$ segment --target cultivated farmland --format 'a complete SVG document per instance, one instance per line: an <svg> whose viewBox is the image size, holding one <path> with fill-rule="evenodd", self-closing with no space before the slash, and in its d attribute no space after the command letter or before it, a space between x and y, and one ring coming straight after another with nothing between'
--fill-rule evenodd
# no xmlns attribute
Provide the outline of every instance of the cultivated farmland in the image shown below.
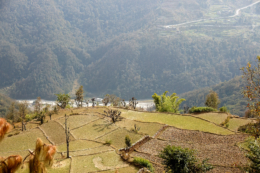
<svg viewBox="0 0 260 173"><path fill-rule="evenodd" d="M244 150L238 147L249 137L245 134L239 134L217 125L226 118L225 114L211 113L213 114L188 115L184 116L164 113L153 113L123 110L122 112L123 120L114 123L102 113L108 108L100 107L102 108L87 108L63 110L64 116L60 113L44 124L40 126L10 137L6 137L0 145L0 155L6 157L13 154L19 154L24 157L29 154L28 149L34 150L37 137L39 137L46 143L53 142L57 147L54 164L46 170L51 173L64 173L91 172L100 171L103 173L113 173L117 170L120 173L136 173L139 168L126 161L122 160L119 149L125 147L125 136L128 135L134 144L146 135L150 136L147 141L137 146L133 152L129 153L131 158L138 156L149 160L155 168L156 172L160 173L164 171L162 161L158 156L159 152L167 145L175 145L197 150L196 156L201 160L209 157L209 162L216 167L210 172L240 172L240 170L233 165L238 165L243 166L247 164ZM65 113L69 115L68 124L71 130L70 155L70 159L65 158L67 150L66 149L64 123L64 117ZM236 119L234 118L230 120L230 128L233 130L242 125L252 120ZM18 170L18 173L29 173L27 162L23 167ZM134 124L139 130L134 131ZM14 132L9 133L14 135Z"/></svg>

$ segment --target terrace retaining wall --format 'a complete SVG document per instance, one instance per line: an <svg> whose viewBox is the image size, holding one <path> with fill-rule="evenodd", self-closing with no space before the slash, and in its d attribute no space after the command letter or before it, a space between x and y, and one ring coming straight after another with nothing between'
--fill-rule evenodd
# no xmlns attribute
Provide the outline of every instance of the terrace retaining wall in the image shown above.
<svg viewBox="0 0 260 173"><path fill-rule="evenodd" d="M151 139L151 137L150 136L146 136L144 137L132 145L131 147L119 149L119 152L125 151L123 152L128 153L130 154L131 153L140 147Z"/></svg>

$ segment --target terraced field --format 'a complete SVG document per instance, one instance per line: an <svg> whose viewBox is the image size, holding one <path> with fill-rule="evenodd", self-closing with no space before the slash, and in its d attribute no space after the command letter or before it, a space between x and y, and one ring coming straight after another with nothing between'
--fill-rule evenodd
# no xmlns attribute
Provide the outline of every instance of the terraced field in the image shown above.
<svg viewBox="0 0 260 173"><path fill-rule="evenodd" d="M225 115L218 116L215 114L203 114L199 115L201 119L191 116L187 116L167 114L130 111L126 110L122 111L123 120L112 124L109 119L102 114L108 108L81 108L83 109L62 110L63 114L59 113L46 123L40 126L10 137L6 137L0 144L0 155L5 157L15 154L19 154L24 157L29 154L28 149L34 150L37 137L39 137L46 143L54 142L57 147L54 164L47 171L51 173L65 173L94 172L113 173L117 170L120 173L135 173L139 170L131 164L122 160L119 154L119 149L125 147L125 136L129 135L133 143L140 140L146 135L152 136L157 135L138 147L130 156L133 157L138 156L150 160L158 173L163 172L162 160L158 157L158 153L167 145L174 145L191 148L197 150L197 155L200 160L210 158L210 163L217 167L211 172L239 172L238 168L234 168L234 164L245 165L247 161L244 155L244 151L237 147L237 143L242 143L248 136L244 134L238 134L216 125L226 119ZM64 156L67 154L66 148L64 126L64 114L69 115L68 123L71 130L70 154L71 158L67 160ZM230 125L233 130L242 124L252 120L237 121L231 118ZM30 173L26 162L18 171L18 173ZM134 125L140 129L136 132L133 131ZM112 141L111 145L105 145L106 141Z"/></svg>

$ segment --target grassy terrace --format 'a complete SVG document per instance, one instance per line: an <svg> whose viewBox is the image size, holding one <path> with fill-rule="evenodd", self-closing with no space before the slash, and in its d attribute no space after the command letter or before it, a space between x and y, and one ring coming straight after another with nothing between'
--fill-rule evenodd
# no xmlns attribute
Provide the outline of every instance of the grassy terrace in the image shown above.
<svg viewBox="0 0 260 173"><path fill-rule="evenodd" d="M195 116L206 120L207 120L211 122L213 122L217 124L220 124L225 121L228 116L226 113L203 113L205 114L200 114Z"/></svg>
<svg viewBox="0 0 260 173"><path fill-rule="evenodd" d="M171 114L155 113L144 112L128 111L124 111L123 113L122 111L122 116L128 119L141 121L144 122L156 122L169 125L172 126L183 129L193 130L197 130L207 132L224 135L229 135L234 133L228 130L221 127L217 126L212 123L207 122L191 116L184 116Z"/></svg>

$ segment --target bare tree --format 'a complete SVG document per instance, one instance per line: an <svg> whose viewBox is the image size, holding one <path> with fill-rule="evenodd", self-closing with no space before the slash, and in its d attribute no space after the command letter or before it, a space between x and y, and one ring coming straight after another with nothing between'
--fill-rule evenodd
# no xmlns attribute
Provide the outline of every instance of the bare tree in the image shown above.
<svg viewBox="0 0 260 173"><path fill-rule="evenodd" d="M41 110L41 97L37 97L36 101L34 103L34 112L37 114L39 114Z"/></svg>
<svg viewBox="0 0 260 173"><path fill-rule="evenodd" d="M93 98L91 99L92 103L92 107L95 107L95 100L97 99Z"/></svg>
<svg viewBox="0 0 260 173"><path fill-rule="evenodd" d="M102 102L106 107L108 105L109 101L109 97L107 97L107 94L104 99L103 98Z"/></svg>
<svg viewBox="0 0 260 173"><path fill-rule="evenodd" d="M19 108L19 110L18 114L20 119L22 123L22 131L25 130L26 130L26 125L27 123L25 121L25 117L28 111L28 104L25 100L25 102L22 102L18 104Z"/></svg>
<svg viewBox="0 0 260 173"><path fill-rule="evenodd" d="M122 119L121 114L121 112L117 110L107 110L109 111L104 111L105 114L106 112L106 116L110 118L111 118L112 122L114 123Z"/></svg>
<svg viewBox="0 0 260 173"><path fill-rule="evenodd" d="M129 100L129 106L134 108L135 110L138 103L137 101L133 96L132 99Z"/></svg>
<svg viewBox="0 0 260 173"><path fill-rule="evenodd" d="M126 103L124 99L121 101L121 105L124 107L126 107Z"/></svg>
<svg viewBox="0 0 260 173"><path fill-rule="evenodd" d="M85 100L85 102L88 108L89 104L89 100Z"/></svg>
<svg viewBox="0 0 260 173"><path fill-rule="evenodd" d="M15 124L14 124L17 112L16 113L15 106L15 102L12 102L12 103L8 109L7 116L6 116L9 121L13 126L15 129Z"/></svg>
<svg viewBox="0 0 260 173"><path fill-rule="evenodd" d="M83 86L80 86L78 90L77 90L75 94L76 96L75 100L77 107L82 107L84 99L84 93Z"/></svg>
<svg viewBox="0 0 260 173"><path fill-rule="evenodd" d="M67 151L67 158L70 158L69 153L69 146L70 138L69 140L70 135L70 131L68 125L67 126L67 121L69 117L66 116L66 113L65 115L65 131L66 137Z"/></svg>

